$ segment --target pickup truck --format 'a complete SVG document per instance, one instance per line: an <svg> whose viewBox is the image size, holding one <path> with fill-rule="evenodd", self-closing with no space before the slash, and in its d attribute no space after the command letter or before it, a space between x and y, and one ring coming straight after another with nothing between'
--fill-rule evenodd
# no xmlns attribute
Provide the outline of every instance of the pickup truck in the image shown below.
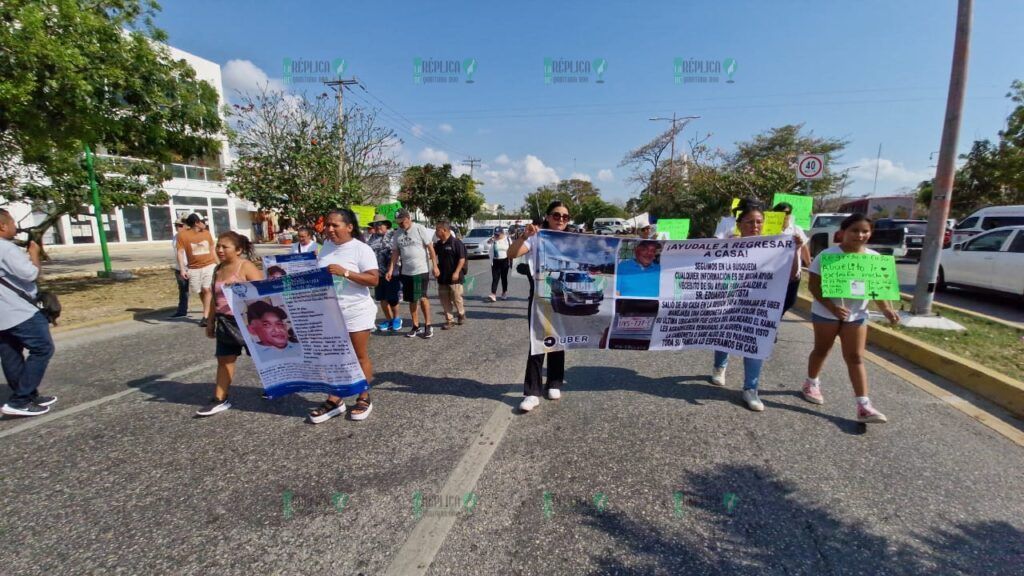
<svg viewBox="0 0 1024 576"><path fill-rule="evenodd" d="M813 215L811 229L806 232L809 242L809 249L812 257L816 256L820 252L838 243L838 239L837 235L841 222L847 217L851 215L850 213L822 213Z"/></svg>
<svg viewBox="0 0 1024 576"><path fill-rule="evenodd" d="M867 246L881 254L892 255L899 260L905 258L919 260L922 252L927 221L922 220L892 219L885 218L874 221L874 229Z"/></svg>

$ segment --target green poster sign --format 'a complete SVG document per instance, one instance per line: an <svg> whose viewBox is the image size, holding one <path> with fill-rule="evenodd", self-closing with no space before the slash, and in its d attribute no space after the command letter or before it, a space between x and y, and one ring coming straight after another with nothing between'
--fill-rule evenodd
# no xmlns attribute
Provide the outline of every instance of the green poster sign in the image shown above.
<svg viewBox="0 0 1024 576"><path fill-rule="evenodd" d="M833 254L820 254L822 295L827 298L842 298L864 300L900 300L899 282L896 270L894 257L889 255L852 254L837 253Z"/></svg>
<svg viewBox="0 0 1024 576"><path fill-rule="evenodd" d="M659 219L657 222L657 230L659 235L666 234L668 240L685 240L688 238L690 223L690 219Z"/></svg>
<svg viewBox="0 0 1024 576"><path fill-rule="evenodd" d="M377 207L377 213L381 215L386 219L392 222L392 226L395 226L396 214L403 207L399 201L387 204L383 204Z"/></svg>
<svg viewBox="0 0 1024 576"><path fill-rule="evenodd" d="M810 229L811 220L811 216L813 209L813 197L804 195L789 194L783 193L776 193L773 198L773 207L781 202L787 202L793 206L793 222L798 226L805 230Z"/></svg>

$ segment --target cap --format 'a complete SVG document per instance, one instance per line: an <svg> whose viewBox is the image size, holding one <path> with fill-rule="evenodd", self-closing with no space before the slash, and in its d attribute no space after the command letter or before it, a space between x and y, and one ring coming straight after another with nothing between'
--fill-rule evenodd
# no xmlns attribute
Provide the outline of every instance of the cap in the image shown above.
<svg viewBox="0 0 1024 576"><path fill-rule="evenodd" d="M408 210L402 209L397 212L396 216L396 220L400 220L406 218L411 218L410 212Z"/></svg>
<svg viewBox="0 0 1024 576"><path fill-rule="evenodd" d="M504 228L500 226L498 226L494 229L494 233L497 234L499 234L504 232Z"/></svg>

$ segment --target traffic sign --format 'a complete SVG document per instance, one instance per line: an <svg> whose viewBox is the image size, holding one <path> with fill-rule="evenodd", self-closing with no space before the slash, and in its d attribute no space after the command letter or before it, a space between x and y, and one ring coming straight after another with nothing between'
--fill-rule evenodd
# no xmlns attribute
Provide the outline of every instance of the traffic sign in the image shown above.
<svg viewBox="0 0 1024 576"><path fill-rule="evenodd" d="M824 159L823 155L811 154L803 154L798 157L797 170L797 178L801 180L815 180L823 177Z"/></svg>

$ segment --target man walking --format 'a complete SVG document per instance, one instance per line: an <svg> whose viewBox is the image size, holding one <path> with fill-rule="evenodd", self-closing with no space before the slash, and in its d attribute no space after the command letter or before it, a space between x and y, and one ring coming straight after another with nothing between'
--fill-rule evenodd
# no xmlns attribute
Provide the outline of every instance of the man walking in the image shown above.
<svg viewBox="0 0 1024 576"><path fill-rule="evenodd" d="M27 255L11 241L17 233L16 222L8 211L0 209L0 310L4 310L0 317L0 364L12 393L0 410L4 415L35 416L47 413L57 400L56 396L42 396L37 391L54 351L54 346L47 319L37 307L25 297L33 299L37 296L36 280L40 272L40 259L41 247L33 241L28 242ZM26 349L28 353L27 359L23 354Z"/></svg>
<svg viewBox="0 0 1024 576"><path fill-rule="evenodd" d="M186 317L188 314L189 284L187 279L183 278L181 274L181 266L177 252L177 243L178 235L183 229L187 229L184 218L175 221L175 232L172 238L172 249L173 261L172 270L178 289L178 303L176 311L171 317L176 318Z"/></svg>
<svg viewBox="0 0 1024 576"><path fill-rule="evenodd" d="M398 277L393 277L389 280L381 278L374 290L375 299L379 301L386 320L378 324L376 329L380 332L390 331L395 332L401 329L402 323L398 309L400 287L400 281ZM374 221L370 224L373 232L368 239L367 243L374 252L377 259L379 270L388 270L391 261L392 247L394 234L391 228L391 222L378 214Z"/></svg>
<svg viewBox="0 0 1024 576"><path fill-rule="evenodd" d="M438 221L435 226L437 240L434 244L434 251L437 256L437 267L439 271L437 275L438 290L446 321L441 330L450 330L453 325L453 309L455 312L455 320L459 326L464 323L465 317L463 290L463 283L465 276L467 257L466 249L462 241L455 237L447 221Z"/></svg>
<svg viewBox="0 0 1024 576"><path fill-rule="evenodd" d="M181 279L189 281L189 288L192 293L200 294L203 305L204 316L200 323L201 328L207 325L206 313L209 309L212 296L211 287L214 271L218 262L214 250L215 242L204 221L199 214L193 213L186 218L186 223L189 228L178 233L177 248Z"/></svg>
<svg viewBox="0 0 1024 576"><path fill-rule="evenodd" d="M432 242L432 235L425 227L412 221L410 213L404 209L395 214L399 226L394 233L391 260L385 280L390 281L394 276L396 264L401 258L401 272L400 279L405 301L409 303L412 321L412 326L406 337L414 337L418 335L423 338L432 338L433 332L430 323L430 309L427 291L429 284L429 274L432 270L436 278L439 273L436 256ZM424 327L419 327L418 314L419 310L423 311Z"/></svg>

